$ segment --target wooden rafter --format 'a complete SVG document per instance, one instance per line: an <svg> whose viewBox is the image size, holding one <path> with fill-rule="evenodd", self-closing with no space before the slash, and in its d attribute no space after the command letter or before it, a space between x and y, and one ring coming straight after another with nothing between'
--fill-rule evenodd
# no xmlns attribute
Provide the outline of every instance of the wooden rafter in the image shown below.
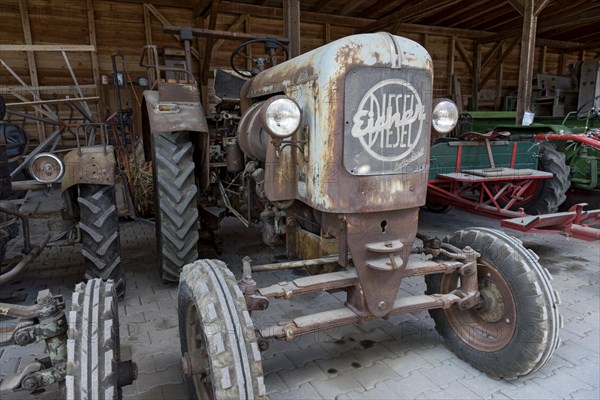
<svg viewBox="0 0 600 400"><path fill-rule="evenodd" d="M484 87L492 76L503 63L506 58L512 51L515 47L519 40L519 38L515 38L510 44L507 48L502 51L501 52L495 63L488 72L479 83L479 87L480 89ZM500 44L502 48L502 43L500 43ZM483 65L482 68L483 71Z"/></svg>
<svg viewBox="0 0 600 400"><path fill-rule="evenodd" d="M460 40L456 39L458 40L455 41L456 47L461 58L467 67L471 75L472 73L473 75L473 67L472 63L469 59L467 52Z"/></svg>
<svg viewBox="0 0 600 400"><path fill-rule="evenodd" d="M27 0L19 0L19 6L23 31L25 42L28 45L32 45L32 38L28 11ZM30 80L33 87L39 86L35 56L33 51L27 51L27 56ZM38 139L41 143L45 138L45 130L44 126L41 122L36 123ZM40 116L40 112L36 111L36 115ZM36 94L40 94L36 90Z"/></svg>
<svg viewBox="0 0 600 400"><path fill-rule="evenodd" d="M407 7L396 8L396 11L382 18L367 25L361 29L361 32L370 32L384 28L389 25L401 21L405 21L415 16L429 11L432 9L441 10L459 2L461 0L447 0L443 1L437 0L425 0Z"/></svg>
<svg viewBox="0 0 600 400"><path fill-rule="evenodd" d="M245 14L240 16L225 30L230 32L234 32L240 29L244 23L245 23L248 16ZM223 39L219 39L214 43L213 48L213 52L217 51L224 43L226 41Z"/></svg>
<svg viewBox="0 0 600 400"><path fill-rule="evenodd" d="M310 10L310 11L315 12L319 12L329 6L334 0L321 0L323 1L318 1Z"/></svg>
<svg viewBox="0 0 600 400"><path fill-rule="evenodd" d="M167 25L171 25L171 24L167 18L153 5L152 4L144 3L144 7L147 8L150 13L160 21L163 26ZM192 54L196 59L200 60L200 55L196 49L192 48L191 50ZM180 38L178 34L172 34L172 35L179 43L180 39Z"/></svg>
<svg viewBox="0 0 600 400"><path fill-rule="evenodd" d="M340 10L336 12L336 14L341 15L347 15L364 4L366 2L370 0L354 0L352 1L347 1L344 5Z"/></svg>

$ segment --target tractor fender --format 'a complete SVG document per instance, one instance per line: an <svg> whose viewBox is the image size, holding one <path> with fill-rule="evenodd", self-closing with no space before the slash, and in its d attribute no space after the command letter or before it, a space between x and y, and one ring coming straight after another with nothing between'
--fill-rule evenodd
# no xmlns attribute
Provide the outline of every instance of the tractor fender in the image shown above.
<svg viewBox="0 0 600 400"><path fill-rule="evenodd" d="M161 101L159 97L159 91L144 91L143 98L144 105L142 106L144 123L149 125L143 129L145 133L148 129L152 134L160 132L169 132L184 131L208 133L208 127L202 106L199 101L197 102ZM175 105L176 111L160 111L158 105L167 103Z"/></svg>
<svg viewBox="0 0 600 400"><path fill-rule="evenodd" d="M100 145L96 146L87 146L72 150L65 155L63 159L65 170L61 186L61 191L64 192L72 186L80 184L114 185L115 175L116 160L113 146L107 145Z"/></svg>

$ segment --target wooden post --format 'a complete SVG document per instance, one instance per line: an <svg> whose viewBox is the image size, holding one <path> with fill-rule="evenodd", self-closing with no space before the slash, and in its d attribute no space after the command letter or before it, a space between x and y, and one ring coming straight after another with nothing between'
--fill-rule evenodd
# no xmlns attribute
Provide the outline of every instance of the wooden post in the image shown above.
<svg viewBox="0 0 600 400"><path fill-rule="evenodd" d="M539 71L541 74L545 74L546 70L547 49L547 46L542 46L541 49L541 56L539 64Z"/></svg>
<svg viewBox="0 0 600 400"><path fill-rule="evenodd" d="M253 67L252 54L252 47L251 45L246 47L246 54L248 57L246 60L246 68L250 71ZM245 33L251 33L252 27L251 23L250 16L251 15L247 14L245 20L244 29Z"/></svg>
<svg viewBox="0 0 600 400"><path fill-rule="evenodd" d="M479 89L480 85L479 82L481 71L481 53L482 45L477 42L474 43L473 64L472 87L473 111L478 111L478 103Z"/></svg>
<svg viewBox="0 0 600 400"><path fill-rule="evenodd" d="M290 40L289 49L291 59L301 54L300 33L300 9L299 0L283 0L284 34Z"/></svg>
<svg viewBox="0 0 600 400"><path fill-rule="evenodd" d="M329 23L325 23L324 26L324 39L325 43L323 44L329 44L327 43L331 42L331 34L330 25Z"/></svg>
<svg viewBox="0 0 600 400"><path fill-rule="evenodd" d="M500 51L498 55L498 60L500 64L497 70L496 77L496 91L495 110L500 112L502 105L502 95L503 73L503 64L502 59L503 61L504 46L505 45L501 44Z"/></svg>
<svg viewBox="0 0 600 400"><path fill-rule="evenodd" d="M448 57L447 64L447 75L448 95L451 99L453 92L452 88L453 84L453 78L455 67L454 60L455 62L455 45L456 39L454 35L449 37ZM457 102L456 98L454 102Z"/></svg>
<svg viewBox="0 0 600 400"><path fill-rule="evenodd" d="M27 5L27 0L19 0L19 5L24 38L27 45L33 45ZM34 88L35 93L39 96L38 86L39 86L36 63L34 53L33 51L27 51L27 56L29 72L32 87ZM39 144L45 139L45 129L44 124L40 122L36 122ZM36 113L37 117L42 116L37 110Z"/></svg>
<svg viewBox="0 0 600 400"><path fill-rule="evenodd" d="M202 61L201 77L202 93L202 101L205 114L208 115L208 86L210 67L210 63L212 55L212 51L214 42L214 38L207 38L204 53L204 58ZM209 23L208 24L208 29L215 30L218 16L218 7L221 0L212 0L210 11Z"/></svg>
<svg viewBox="0 0 600 400"><path fill-rule="evenodd" d="M537 21L537 17L544 7L549 2L546 0L521 0L523 5L523 27L521 41L521 49L518 88L518 93L516 119L516 124L521 124L523 119L524 112L531 110L532 80L534 69L535 45Z"/></svg>
<svg viewBox="0 0 600 400"><path fill-rule="evenodd" d="M93 0L87 0L86 2L89 37L89 44L94 46L95 50L90 53L94 83L96 90L96 94L101 99L96 104L95 110L98 122L102 119L100 105L104 103L102 90L101 90L98 58L95 23L95 19L94 4Z"/></svg>

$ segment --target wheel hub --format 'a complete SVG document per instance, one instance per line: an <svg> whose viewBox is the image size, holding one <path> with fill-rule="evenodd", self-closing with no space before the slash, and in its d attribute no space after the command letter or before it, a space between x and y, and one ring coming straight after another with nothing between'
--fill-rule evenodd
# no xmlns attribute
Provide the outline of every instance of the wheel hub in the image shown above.
<svg viewBox="0 0 600 400"><path fill-rule="evenodd" d="M505 313L505 306L502 294L495 283L489 279L481 279L479 284L480 290L480 305L476 311L479 317L486 322L493 323L500 321Z"/></svg>

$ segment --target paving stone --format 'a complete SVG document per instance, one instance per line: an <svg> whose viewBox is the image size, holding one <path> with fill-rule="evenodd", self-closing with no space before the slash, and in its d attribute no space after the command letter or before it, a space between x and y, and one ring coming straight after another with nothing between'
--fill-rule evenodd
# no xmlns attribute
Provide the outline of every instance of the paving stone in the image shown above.
<svg viewBox="0 0 600 400"><path fill-rule="evenodd" d="M353 357L351 353L345 353L345 354L334 357L316 360L315 363L325 372L329 375L334 375L340 372L356 368L356 366L360 364L357 359Z"/></svg>
<svg viewBox="0 0 600 400"><path fill-rule="evenodd" d="M461 368L457 368L456 365L447 360L443 360L440 366L434 366L436 367L420 370L424 375L434 382L443 389L446 389L452 382L462 378L468 378L474 376L469 373Z"/></svg>
<svg viewBox="0 0 600 400"><path fill-rule="evenodd" d="M567 368L565 372L570 376L576 378L581 381L593 387L597 387L600 383L600 369L598 366L598 358L586 358L581 360L581 365L571 368Z"/></svg>
<svg viewBox="0 0 600 400"><path fill-rule="evenodd" d="M467 388L458 381L453 381L441 390L433 390L427 391L416 396L415 399L438 399L442 400L447 399L456 399L460 400L473 399L481 399L481 397L472 391Z"/></svg>
<svg viewBox="0 0 600 400"><path fill-rule="evenodd" d="M309 362L305 366L289 371L284 370L277 372L281 378L292 391L297 388L304 383L309 382L328 379L328 376L313 362Z"/></svg>
<svg viewBox="0 0 600 400"><path fill-rule="evenodd" d="M372 389L363 392L353 391L346 394L350 399L375 400L397 399L397 394L393 392L390 388L383 383L379 383ZM339 396L335 398L339 400Z"/></svg>
<svg viewBox="0 0 600 400"><path fill-rule="evenodd" d="M138 394L149 391L150 389L167 384L178 384L183 382L179 366L171 366L162 371L147 373L142 372L138 373L138 377L135 382L136 386L136 390Z"/></svg>
<svg viewBox="0 0 600 400"><path fill-rule="evenodd" d="M413 351L410 351L396 358L385 358L381 361L390 366L397 374L404 377L410 375L411 371L422 369L433 368L433 364L432 364L419 355Z"/></svg>
<svg viewBox="0 0 600 400"><path fill-rule="evenodd" d="M277 374L273 372L274 373L269 373L264 375L266 390L267 388L267 394L271 395L273 393L281 392L280 393L289 391L289 388Z"/></svg>
<svg viewBox="0 0 600 400"><path fill-rule="evenodd" d="M407 377L399 379L389 379L383 382L396 394L398 399L411 399L424 392L436 387L435 383L430 380L419 371L415 371Z"/></svg>
<svg viewBox="0 0 600 400"><path fill-rule="evenodd" d="M342 375L323 381L317 381L311 382L311 384L323 399L330 399L342 394L352 391L363 391L364 387L353 377L349 375Z"/></svg>
<svg viewBox="0 0 600 400"><path fill-rule="evenodd" d="M302 349L294 351L286 351L285 356L292 362L295 367L300 367L304 366L308 362L315 361L319 359L325 359L329 357L329 353L328 353L321 347L319 343L314 343L306 349Z"/></svg>
<svg viewBox="0 0 600 400"><path fill-rule="evenodd" d="M179 338L179 330L176 326L175 328L171 328L162 330L153 330L149 331L150 339L152 343L157 343L162 341L169 340L169 341L173 338Z"/></svg>
<svg viewBox="0 0 600 400"><path fill-rule="evenodd" d="M282 393L274 393L269 396L270 400L275 400L279 399L284 400L310 400L321 399L321 397L317 391L308 383L306 383L295 389Z"/></svg>
<svg viewBox="0 0 600 400"><path fill-rule="evenodd" d="M444 344L439 344L432 348L418 348L413 351L429 362L434 365L440 365L444 360L448 360L456 357Z"/></svg>
<svg viewBox="0 0 600 400"><path fill-rule="evenodd" d="M396 373L385 364L381 362L375 362L372 366L368 367L362 367L355 370L351 372L352 375L366 389L372 389L379 382L385 381L387 379L393 379L399 377Z"/></svg>
<svg viewBox="0 0 600 400"><path fill-rule="evenodd" d="M502 389L500 393L505 395L511 399L521 399L525 400L538 399L555 399L561 397L542 386L532 381L526 381L524 385L520 387L511 389Z"/></svg>
<svg viewBox="0 0 600 400"><path fill-rule="evenodd" d="M472 378L468 378L460 380L460 383L478 395L484 398L490 398L495 393L505 390L510 390L518 388L514 383L507 381L493 379L484 374Z"/></svg>
<svg viewBox="0 0 600 400"><path fill-rule="evenodd" d="M593 399L595 400L600 399L600 390L599 388L595 388L592 390L578 390L570 394L571 398L576 399Z"/></svg>
<svg viewBox="0 0 600 400"><path fill-rule="evenodd" d="M294 366L285 353L280 353L272 357L267 359L263 359L263 370L265 374L270 374L278 371L285 370L292 370L295 368Z"/></svg>

